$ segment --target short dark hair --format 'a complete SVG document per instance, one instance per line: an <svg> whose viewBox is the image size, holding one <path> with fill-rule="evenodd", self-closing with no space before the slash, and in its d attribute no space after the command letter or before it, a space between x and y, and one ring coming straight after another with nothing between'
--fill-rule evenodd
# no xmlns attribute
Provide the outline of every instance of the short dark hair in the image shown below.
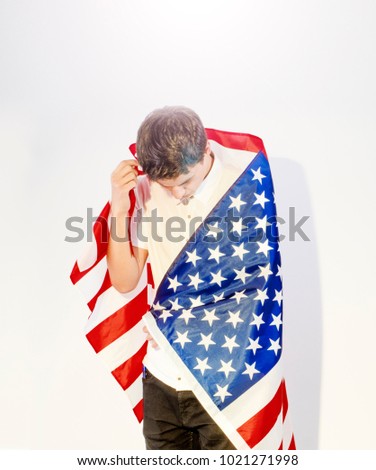
<svg viewBox="0 0 376 470"><path fill-rule="evenodd" d="M136 146L138 160L144 172L153 180L174 178L189 172L189 168L202 160L207 142L205 129L198 115L191 109L181 106L166 106L150 113L144 120L138 130Z"/></svg>

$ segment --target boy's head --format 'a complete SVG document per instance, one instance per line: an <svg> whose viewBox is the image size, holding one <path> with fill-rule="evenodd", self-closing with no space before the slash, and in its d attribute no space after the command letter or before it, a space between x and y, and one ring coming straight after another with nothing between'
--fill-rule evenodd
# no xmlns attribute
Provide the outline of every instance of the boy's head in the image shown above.
<svg viewBox="0 0 376 470"><path fill-rule="evenodd" d="M163 180L171 180L189 173L190 169L203 160L207 145L207 136L203 125L198 115L191 109L181 106L167 106L155 110L148 115L142 123L138 131L137 140L137 158L143 170L152 181Z"/></svg>

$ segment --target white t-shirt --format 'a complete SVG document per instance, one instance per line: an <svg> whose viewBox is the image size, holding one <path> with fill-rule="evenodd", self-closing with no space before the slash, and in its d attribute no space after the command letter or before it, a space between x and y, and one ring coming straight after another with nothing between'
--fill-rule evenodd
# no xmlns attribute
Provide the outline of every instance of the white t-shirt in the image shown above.
<svg viewBox="0 0 376 470"><path fill-rule="evenodd" d="M132 243L136 246L148 250L156 290L164 276L191 236L230 187L241 174L241 169L233 166L225 165L216 155L211 170L187 205L183 205L179 200L173 197L171 193L156 182L151 182L145 177L140 177L136 188L137 194L136 218L132 226ZM153 348L149 345L143 364L161 381L178 390L189 390L189 385L183 381L178 369L167 353L160 349Z"/></svg>

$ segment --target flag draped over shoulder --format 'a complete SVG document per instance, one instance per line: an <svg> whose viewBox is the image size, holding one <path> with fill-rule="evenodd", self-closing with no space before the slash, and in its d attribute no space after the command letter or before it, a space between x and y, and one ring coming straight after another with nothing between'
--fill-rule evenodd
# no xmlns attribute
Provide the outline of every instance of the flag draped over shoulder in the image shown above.
<svg viewBox="0 0 376 470"><path fill-rule="evenodd" d="M167 272L156 293L154 293L151 269L148 262L136 289L127 294L121 294L112 287L107 270L106 253L109 233L107 220L110 208L108 203L94 225L94 241L88 251L75 265L71 275L72 282L84 291L91 313L87 326L87 338L94 349L107 363L112 373L125 391L138 419L142 421L142 360L146 351L146 339L141 327L146 324L161 347L166 349L178 366L201 403L238 449L295 449L294 437L288 420L288 402L281 364L283 314L281 267L273 188L269 165L262 141L255 136L206 129L215 154L222 153L233 159L242 158L248 161L246 168L198 228Z"/></svg>

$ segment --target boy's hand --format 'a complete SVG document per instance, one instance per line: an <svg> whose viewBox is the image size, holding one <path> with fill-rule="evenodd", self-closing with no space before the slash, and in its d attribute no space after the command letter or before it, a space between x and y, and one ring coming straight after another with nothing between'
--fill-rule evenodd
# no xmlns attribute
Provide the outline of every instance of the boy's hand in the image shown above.
<svg viewBox="0 0 376 470"><path fill-rule="evenodd" d="M158 345L150 334L150 333L146 326L145 327L144 325L143 330L147 335L147 339L153 348L159 348Z"/></svg>
<svg viewBox="0 0 376 470"><path fill-rule="evenodd" d="M137 169L138 163L135 159L125 160L120 163L113 172L111 176L111 185L112 189L111 208L112 212L115 216L120 215L127 215L130 207L130 200L129 193L136 186L138 173Z"/></svg>

